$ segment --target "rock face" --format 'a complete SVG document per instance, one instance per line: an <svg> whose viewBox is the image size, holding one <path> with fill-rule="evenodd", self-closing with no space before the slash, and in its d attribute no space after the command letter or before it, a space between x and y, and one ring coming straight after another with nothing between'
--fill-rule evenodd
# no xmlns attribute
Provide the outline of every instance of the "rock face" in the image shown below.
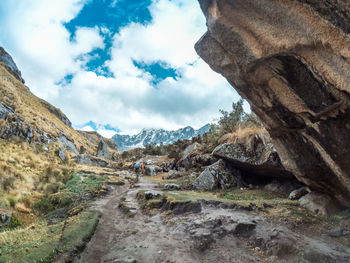
<svg viewBox="0 0 350 263"><path fill-rule="evenodd" d="M17 67L11 56L1 47L0 48L0 62L4 64L5 66L14 77L23 83L24 83L24 81L21 75L21 73Z"/></svg>
<svg viewBox="0 0 350 263"><path fill-rule="evenodd" d="M111 155L108 149L107 145L103 139L101 139L98 145L97 152L97 157L101 158L110 159L111 157Z"/></svg>
<svg viewBox="0 0 350 263"><path fill-rule="evenodd" d="M221 73L251 105L252 109L259 117L270 134L281 159L283 166L313 190L325 192L337 198L343 205L350 206L350 151L350 93L350 6L347 0L312 1L308 0L287 0L283 1L273 0L199 0L201 7L206 17L208 30L195 46L197 53L217 72Z"/></svg>
<svg viewBox="0 0 350 263"><path fill-rule="evenodd" d="M183 168L188 169L196 167L201 167L210 165L214 163L217 159L215 158L210 154L201 153L202 147L200 144L196 142L196 143L189 145L183 152L181 159L176 163L176 167L179 169Z"/></svg>
<svg viewBox="0 0 350 263"><path fill-rule="evenodd" d="M256 174L267 178L290 179L294 179L293 175L285 170L282 165L278 154L271 141L271 138L265 134L254 134L238 139L233 143L225 143L216 147L212 153L215 157L224 159L236 167L251 174Z"/></svg>
<svg viewBox="0 0 350 263"><path fill-rule="evenodd" d="M204 190L225 189L236 186L242 187L244 183L243 183L241 174L239 170L230 167L222 160L220 160L213 164L214 165L209 166L201 173L193 184L196 189Z"/></svg>

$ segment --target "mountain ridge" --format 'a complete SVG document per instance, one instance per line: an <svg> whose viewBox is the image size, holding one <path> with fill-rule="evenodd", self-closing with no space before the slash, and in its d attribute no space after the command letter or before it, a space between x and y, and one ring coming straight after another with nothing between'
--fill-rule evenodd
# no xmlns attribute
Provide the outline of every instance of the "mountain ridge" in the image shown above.
<svg viewBox="0 0 350 263"><path fill-rule="evenodd" d="M152 144L159 145L162 143L165 145L173 143L179 140L183 140L190 139L199 135L201 135L209 131L210 127L210 124L207 124L197 130L196 130L190 126L171 131L160 129L150 128L152 129L142 129L138 134L134 135L121 135L117 134L112 137L112 139L117 145L118 150L122 152L125 151L137 148L144 148L148 144Z"/></svg>

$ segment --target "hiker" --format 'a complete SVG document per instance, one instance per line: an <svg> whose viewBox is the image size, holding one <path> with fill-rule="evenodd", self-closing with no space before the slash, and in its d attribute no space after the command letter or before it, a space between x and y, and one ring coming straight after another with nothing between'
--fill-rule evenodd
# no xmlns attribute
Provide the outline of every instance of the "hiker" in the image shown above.
<svg viewBox="0 0 350 263"><path fill-rule="evenodd" d="M136 163L134 167L134 172L136 172L137 179L137 183L139 180L139 171L141 171L141 174L144 169L144 165L142 161L141 163L140 161Z"/></svg>

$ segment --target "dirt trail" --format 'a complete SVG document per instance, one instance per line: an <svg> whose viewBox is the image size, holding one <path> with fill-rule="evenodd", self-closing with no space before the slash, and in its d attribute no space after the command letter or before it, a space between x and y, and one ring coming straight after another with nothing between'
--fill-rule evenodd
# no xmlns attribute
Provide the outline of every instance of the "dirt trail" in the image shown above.
<svg viewBox="0 0 350 263"><path fill-rule="evenodd" d="M129 188L129 184L117 188L104 199L95 202L93 208L101 212L102 216L94 235L84 251L75 262L87 263L110 262L199 262L195 257L189 246L188 242L184 242L187 238L183 232L170 230L162 221L161 215L156 215L152 217L145 215L139 210L136 195L139 190L154 190L158 187L141 176L138 188ZM131 218L124 214L118 207L122 197L125 197L128 205L136 207L136 215Z"/></svg>
<svg viewBox="0 0 350 263"><path fill-rule="evenodd" d="M129 184L118 186L105 198L95 202L92 208L102 212L102 217L94 235L83 252L74 262L87 263L113 262L118 263L130 262L145 263L186 263L233 262L237 263L262 262L295 262L287 259L280 261L279 257L284 254L292 253L296 245L310 251L301 255L302 261L297 262L350 262L350 249L346 248L341 249L329 246L321 242L297 234L282 226L277 226L265 221L264 218L246 212L233 209L221 208L215 205L202 205L202 211L198 213L192 213L174 216L169 216L160 213L153 216L145 215L140 211L136 197L138 190L158 190L157 185L148 181L146 177L140 177L139 188L130 188ZM123 197L136 214L131 218L118 208ZM270 255L262 253L263 249L269 250ZM122 171L124 177L130 172ZM258 244L250 244L257 241L262 242ZM306 260L307 256L312 258Z"/></svg>

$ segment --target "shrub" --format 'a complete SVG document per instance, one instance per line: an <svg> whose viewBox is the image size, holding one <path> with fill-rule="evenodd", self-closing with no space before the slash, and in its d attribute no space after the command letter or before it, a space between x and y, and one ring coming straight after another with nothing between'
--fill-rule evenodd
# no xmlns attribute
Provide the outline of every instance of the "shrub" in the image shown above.
<svg viewBox="0 0 350 263"><path fill-rule="evenodd" d="M7 198L9 202L9 204L11 207L15 207L15 206L18 200L16 200L16 198L12 196L11 196L7 197Z"/></svg>

